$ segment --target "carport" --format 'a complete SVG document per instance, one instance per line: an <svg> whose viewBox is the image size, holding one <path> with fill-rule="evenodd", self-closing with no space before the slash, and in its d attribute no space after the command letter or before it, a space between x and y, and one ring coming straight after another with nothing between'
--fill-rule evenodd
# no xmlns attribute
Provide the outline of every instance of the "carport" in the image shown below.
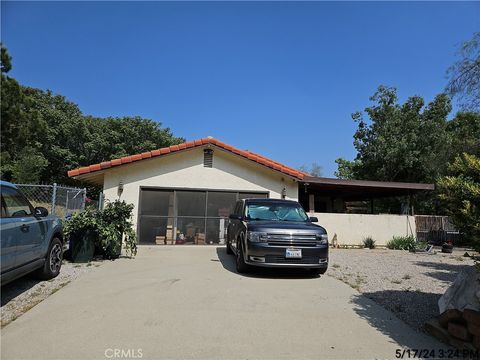
<svg viewBox="0 0 480 360"><path fill-rule="evenodd" d="M434 190L434 184L395 182L337 179L321 177L314 177L306 176L299 184L299 201L305 209L310 212L325 213L352 213L375 214L375 200L397 197L403 197L403 204L401 213L406 214L414 215L414 210L412 198L416 193Z"/></svg>

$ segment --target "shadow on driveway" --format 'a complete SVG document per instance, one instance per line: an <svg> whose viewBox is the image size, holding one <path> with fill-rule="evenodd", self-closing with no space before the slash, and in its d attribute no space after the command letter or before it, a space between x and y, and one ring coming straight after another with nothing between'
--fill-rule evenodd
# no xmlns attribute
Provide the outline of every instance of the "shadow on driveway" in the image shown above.
<svg viewBox="0 0 480 360"><path fill-rule="evenodd" d="M397 321L393 321L394 316L391 312L381 309L369 299L363 295L367 295L370 299L372 294L375 296L406 297L403 302L414 301L412 304L417 304L422 301L430 303L435 301L437 295L419 292L413 292L393 291L383 291L375 293L355 295L352 300L355 305L354 310L359 316L367 321L370 325L389 337L402 347L408 349L428 349L428 350L449 349L449 345L444 344L439 342L435 339L427 334L413 332L408 326L403 329L399 328ZM404 308L404 317L400 311L394 314L409 325L413 325L407 321L409 313L408 308ZM430 345L426 343L430 341ZM412 298L419 298L415 300ZM411 336L415 334L418 336Z"/></svg>
<svg viewBox="0 0 480 360"><path fill-rule="evenodd" d="M6 285L1 287L1 305L2 307L15 298L21 294L29 290L43 280L36 279L31 275L26 275L17 279Z"/></svg>
<svg viewBox="0 0 480 360"><path fill-rule="evenodd" d="M216 250L218 258L224 268L229 271L236 274L247 277L258 278L300 279L316 279L320 277L319 275L312 275L309 271L304 269L276 268L259 267L251 266L249 272L240 274L236 270L236 263L235 256L227 254L225 247L217 247Z"/></svg>

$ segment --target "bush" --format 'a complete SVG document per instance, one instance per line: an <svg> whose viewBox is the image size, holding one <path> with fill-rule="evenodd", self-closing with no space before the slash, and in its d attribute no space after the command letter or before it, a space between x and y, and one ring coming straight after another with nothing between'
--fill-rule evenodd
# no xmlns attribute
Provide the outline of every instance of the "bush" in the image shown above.
<svg viewBox="0 0 480 360"><path fill-rule="evenodd" d="M388 241L386 245L388 249L401 250L411 250L415 249L416 245L416 240L414 236L395 236L390 240Z"/></svg>
<svg viewBox="0 0 480 360"><path fill-rule="evenodd" d="M374 249L375 247L375 240L370 236L363 238L363 244L364 248Z"/></svg>
<svg viewBox="0 0 480 360"><path fill-rule="evenodd" d="M107 203L104 210L100 210L89 208L82 212L76 214L69 220L65 221L64 232L68 238L81 239L88 233L92 234L96 248L100 249L105 258L111 259L116 258L120 255L123 240L124 245L127 255L136 255L137 250L136 241L136 236L130 220L132 215L133 205L118 200L112 203Z"/></svg>
<svg viewBox="0 0 480 360"><path fill-rule="evenodd" d="M464 236L468 244L472 246L475 250L480 251L480 157L472 154L465 153L457 157L449 167L450 176L443 177L438 182L438 188L440 192L440 199L445 202L447 211L456 227Z"/></svg>

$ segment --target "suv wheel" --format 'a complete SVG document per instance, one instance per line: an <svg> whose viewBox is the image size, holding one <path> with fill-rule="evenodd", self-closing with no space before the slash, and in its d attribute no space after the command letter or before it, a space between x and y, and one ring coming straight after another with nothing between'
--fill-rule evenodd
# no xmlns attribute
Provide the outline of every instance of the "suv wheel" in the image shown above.
<svg viewBox="0 0 480 360"><path fill-rule="evenodd" d="M50 279L55 277L59 274L62 263L63 257L63 249L62 242L56 237L52 239L49 247L45 261L44 266L37 271L37 276L44 280Z"/></svg>
<svg viewBox="0 0 480 360"><path fill-rule="evenodd" d="M226 245L226 253L230 255L234 253L233 252L231 248L230 242L231 241L227 240Z"/></svg>
<svg viewBox="0 0 480 360"><path fill-rule="evenodd" d="M248 266L245 262L243 251L243 248L241 239L239 239L238 241L237 239L236 254L236 268L238 273L242 273L247 272L248 268Z"/></svg>

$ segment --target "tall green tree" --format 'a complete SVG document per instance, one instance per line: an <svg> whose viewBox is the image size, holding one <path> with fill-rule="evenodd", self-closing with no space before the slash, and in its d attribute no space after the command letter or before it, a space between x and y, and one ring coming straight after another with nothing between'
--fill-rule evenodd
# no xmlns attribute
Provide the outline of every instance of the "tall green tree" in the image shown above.
<svg viewBox="0 0 480 360"><path fill-rule="evenodd" d="M336 175L340 177L370 180L420 182L431 182L435 180L445 159L447 149L444 145L448 142L447 125L447 116L451 109L451 105L448 96L441 94L426 106L423 98L416 96L409 97L404 104L398 104L397 89L380 85L377 91L370 99L374 104L365 109L365 113L359 112L352 114L352 118L359 125L354 135L354 145L358 153L354 161L342 159L337 159L338 168Z"/></svg>
<svg viewBox="0 0 480 360"><path fill-rule="evenodd" d="M463 43L458 52L459 58L447 71L449 81L446 90L453 97L457 97L462 108L467 111L480 111L480 31L473 35L472 39Z"/></svg>
<svg viewBox="0 0 480 360"><path fill-rule="evenodd" d="M45 164L43 155L39 151L33 159L31 156L35 150L39 149L40 140L45 127L43 122L36 112L31 109L31 102L24 92L24 88L13 78L6 75L12 68L11 58L6 48L2 44L1 51L1 113L0 168L0 173L2 178L11 179L14 175L14 171L19 169L18 165L22 158L26 157L30 157L27 161L31 161L40 159L40 163ZM39 170L37 178L31 180L37 182L40 180L41 170ZM28 147L30 151L22 151Z"/></svg>
<svg viewBox="0 0 480 360"><path fill-rule="evenodd" d="M476 112L460 112L456 114L455 118L448 122L447 126L447 130L450 140L448 146L449 157L447 160L449 163L453 161L455 157L463 153L467 153L478 156L480 157L480 113Z"/></svg>

